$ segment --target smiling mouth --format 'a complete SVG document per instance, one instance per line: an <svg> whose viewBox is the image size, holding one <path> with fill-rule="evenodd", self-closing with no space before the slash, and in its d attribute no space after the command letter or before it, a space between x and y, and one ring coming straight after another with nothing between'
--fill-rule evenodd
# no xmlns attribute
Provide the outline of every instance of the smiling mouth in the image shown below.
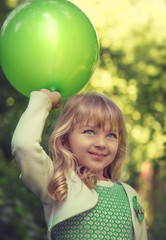
<svg viewBox="0 0 166 240"><path fill-rule="evenodd" d="M89 152L89 153L93 158L97 159L101 159L105 157L106 155L102 153L94 152Z"/></svg>

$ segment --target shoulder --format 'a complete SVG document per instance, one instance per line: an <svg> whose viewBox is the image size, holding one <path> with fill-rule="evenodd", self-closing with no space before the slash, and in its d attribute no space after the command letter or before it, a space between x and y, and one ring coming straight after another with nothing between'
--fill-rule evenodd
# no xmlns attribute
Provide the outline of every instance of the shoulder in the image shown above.
<svg viewBox="0 0 166 240"><path fill-rule="evenodd" d="M124 182L119 183L127 190L131 192L137 193L136 192L136 190L128 184Z"/></svg>
<svg viewBox="0 0 166 240"><path fill-rule="evenodd" d="M131 198L134 196L137 196L140 202L141 200L141 199L136 190L128 184L123 182L121 182L121 184L124 188L128 196Z"/></svg>

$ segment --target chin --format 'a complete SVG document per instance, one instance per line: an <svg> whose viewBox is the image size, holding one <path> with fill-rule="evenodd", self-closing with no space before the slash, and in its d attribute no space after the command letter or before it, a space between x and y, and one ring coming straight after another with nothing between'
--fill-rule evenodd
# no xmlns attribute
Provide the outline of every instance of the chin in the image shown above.
<svg viewBox="0 0 166 240"><path fill-rule="evenodd" d="M88 169L91 169L91 172L95 174L95 175L98 174L98 173L103 171L103 168L94 168L96 167L92 168L92 167Z"/></svg>

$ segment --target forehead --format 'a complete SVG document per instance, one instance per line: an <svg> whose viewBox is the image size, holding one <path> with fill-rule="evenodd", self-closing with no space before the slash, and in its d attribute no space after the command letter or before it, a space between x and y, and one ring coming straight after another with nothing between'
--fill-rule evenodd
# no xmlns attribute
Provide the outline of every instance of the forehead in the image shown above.
<svg viewBox="0 0 166 240"><path fill-rule="evenodd" d="M83 126L96 127L102 128L106 131L113 130L118 132L119 128L118 123L119 122L117 118L118 118L117 113L112 109L107 106L103 107L104 106L97 106L99 107L92 106L94 107L89 107L86 109L79 109L79 111L75 116L73 123L81 127Z"/></svg>

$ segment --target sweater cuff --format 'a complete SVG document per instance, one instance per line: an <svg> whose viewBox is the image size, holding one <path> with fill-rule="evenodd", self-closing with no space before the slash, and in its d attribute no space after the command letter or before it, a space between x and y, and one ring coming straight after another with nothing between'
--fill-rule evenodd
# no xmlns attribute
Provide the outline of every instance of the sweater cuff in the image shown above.
<svg viewBox="0 0 166 240"><path fill-rule="evenodd" d="M41 100L46 101L44 102L48 105L48 109L51 110L52 106L51 102L49 98L45 93L38 91L34 91L30 93L30 99L35 98L39 99L39 97L41 102Z"/></svg>

